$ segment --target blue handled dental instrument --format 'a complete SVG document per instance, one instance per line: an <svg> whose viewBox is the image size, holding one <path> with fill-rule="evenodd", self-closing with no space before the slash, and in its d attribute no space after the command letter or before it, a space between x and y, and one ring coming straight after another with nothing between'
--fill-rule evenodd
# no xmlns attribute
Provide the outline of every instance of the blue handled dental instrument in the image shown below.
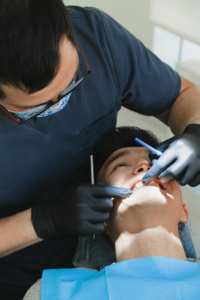
<svg viewBox="0 0 200 300"><path fill-rule="evenodd" d="M163 153L162 152L157 150L144 142L137 138L135 138L135 142L136 141L140 144L148 149L155 154L160 157Z"/></svg>
<svg viewBox="0 0 200 300"><path fill-rule="evenodd" d="M94 182L94 166L93 159L93 155L90 155L90 163L91 177L91 183L93 186ZM93 234L93 239L95 239L95 234Z"/></svg>

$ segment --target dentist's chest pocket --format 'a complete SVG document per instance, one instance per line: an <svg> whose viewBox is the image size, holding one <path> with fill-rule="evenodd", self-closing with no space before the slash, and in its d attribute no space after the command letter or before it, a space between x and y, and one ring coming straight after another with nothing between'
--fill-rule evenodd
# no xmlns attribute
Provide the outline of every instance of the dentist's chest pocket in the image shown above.
<svg viewBox="0 0 200 300"><path fill-rule="evenodd" d="M117 116L118 109L115 107L115 109L105 117L101 119L95 123L85 128L81 131L79 135L83 147L87 152L87 150L91 150L95 145L97 141L103 137L108 131L116 126Z"/></svg>

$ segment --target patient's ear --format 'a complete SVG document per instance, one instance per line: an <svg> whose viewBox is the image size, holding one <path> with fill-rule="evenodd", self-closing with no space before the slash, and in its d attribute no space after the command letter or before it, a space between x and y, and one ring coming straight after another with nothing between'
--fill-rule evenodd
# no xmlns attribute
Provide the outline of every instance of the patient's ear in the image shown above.
<svg viewBox="0 0 200 300"><path fill-rule="evenodd" d="M188 222L188 212L186 208L186 204L184 202L182 205L182 212L181 217L179 222L183 222L184 223Z"/></svg>

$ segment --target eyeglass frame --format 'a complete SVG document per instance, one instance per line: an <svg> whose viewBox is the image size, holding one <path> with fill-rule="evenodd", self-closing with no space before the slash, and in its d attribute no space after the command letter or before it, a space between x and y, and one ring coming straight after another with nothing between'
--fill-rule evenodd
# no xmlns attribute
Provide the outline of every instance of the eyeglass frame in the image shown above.
<svg viewBox="0 0 200 300"><path fill-rule="evenodd" d="M56 102L50 101L49 102L47 105L38 112L32 116L28 117L29 118L23 119L18 117L18 119L13 116L12 115L5 107L0 104L0 109L4 111L10 117L16 122L20 125L36 117L42 113L47 110L52 106L59 102L59 101L65 97L70 93L78 86L90 76L91 72L91 70L87 61L78 43L77 42L77 46L86 64L87 68L87 75L78 80L72 87L68 89L68 90L65 95L59 96L58 94L58 99Z"/></svg>

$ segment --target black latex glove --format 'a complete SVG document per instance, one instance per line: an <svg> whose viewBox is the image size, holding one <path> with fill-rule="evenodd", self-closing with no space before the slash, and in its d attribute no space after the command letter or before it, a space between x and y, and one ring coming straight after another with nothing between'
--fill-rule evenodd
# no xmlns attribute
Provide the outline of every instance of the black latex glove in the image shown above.
<svg viewBox="0 0 200 300"><path fill-rule="evenodd" d="M38 236L43 239L53 235L60 234L83 235L101 234L104 230L104 226L103 222L107 221L109 217L109 211L112 209L113 205L111 198L128 198L132 193L132 191L128 189L114 187L101 185L81 184L79 185L71 186L62 196L61 198L53 201L49 201L40 204L32 208L32 224Z"/></svg>
<svg viewBox="0 0 200 300"><path fill-rule="evenodd" d="M170 181L177 180L181 186L188 184L193 187L200 184L200 124L192 124L187 126L183 134L175 136L161 143L156 149L162 152L164 152L159 159L155 154L151 153L149 155L153 165L143 178L143 183L148 184L153 180L160 175L160 178L163 183L169 183Z"/></svg>

